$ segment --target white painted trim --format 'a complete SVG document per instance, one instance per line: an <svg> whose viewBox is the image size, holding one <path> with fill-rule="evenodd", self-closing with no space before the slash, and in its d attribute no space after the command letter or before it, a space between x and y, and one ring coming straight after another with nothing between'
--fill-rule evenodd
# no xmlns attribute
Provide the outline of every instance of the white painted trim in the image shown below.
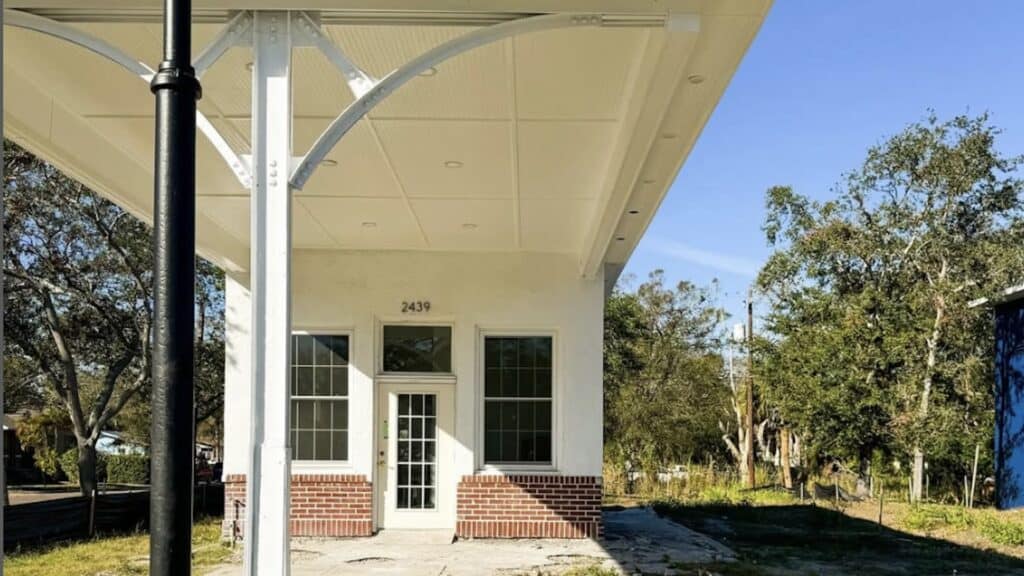
<svg viewBox="0 0 1024 576"><path fill-rule="evenodd" d="M484 476L500 476L529 475L552 476L558 476L562 475L561 471L552 466L502 465L492 465L486 464L475 470L475 475Z"/></svg>
<svg viewBox="0 0 1024 576"><path fill-rule="evenodd" d="M244 571L249 576L268 574L287 576L290 572L290 503L291 459L290 437L291 307L291 194L286 177L291 155L292 134L291 77L292 44L289 12L256 12L253 26L252 123L253 160L251 202L251 260L250 277L252 349L251 454L246 484L247 504L246 509Z"/></svg>
<svg viewBox="0 0 1024 576"><path fill-rule="evenodd" d="M229 49L236 46L251 44L252 32L252 15L248 12L240 12L228 21L198 56L194 58L192 63L196 77L201 78L210 67Z"/></svg>
<svg viewBox="0 0 1024 576"><path fill-rule="evenodd" d="M309 474L361 475L355 468L346 462L297 461L293 460L292 462L291 477Z"/></svg>
<svg viewBox="0 0 1024 576"><path fill-rule="evenodd" d="M443 384L456 384L457 378L454 374L446 373L411 373L381 373L374 376L376 382L388 384L414 383Z"/></svg>
<svg viewBox="0 0 1024 576"><path fill-rule="evenodd" d="M121 66L130 72L148 82L152 79L154 72L150 67L105 41L81 30L56 21L31 13L16 10L4 9L3 24L37 32L63 40L86 49Z"/></svg>
<svg viewBox="0 0 1024 576"><path fill-rule="evenodd" d="M476 473L488 475L537 474L558 474L561 456L562 442L559 441L561 430L559 413L562 406L562 379L560 373L561 344L558 329L550 327L529 328L525 327L512 327L506 328L477 326L475 342L476 354L474 397L474 465ZM484 421L485 399L485 351L484 342L486 337L550 337L552 341L552 369L551 462L547 464L489 464L485 462L485 430Z"/></svg>
<svg viewBox="0 0 1024 576"><path fill-rule="evenodd" d="M422 0L347 0L341 9L337 0L305 0L302 4L306 10L322 11L325 23L354 25L393 25L482 26L532 14L559 12L598 11L607 14L622 26L660 26L668 14L694 10L693 0L436 0L426 3ZM45 5L39 0L7 0L6 4L13 8L35 9L59 19L73 21L160 22L162 0L105 0L84 5L80 0L46 0ZM194 23L224 22L233 10L282 8L282 2L271 0L197 0L193 3ZM767 8L766 3L718 2L723 7L710 10L715 13L762 15Z"/></svg>
<svg viewBox="0 0 1024 576"><path fill-rule="evenodd" d="M694 50L702 22L699 15L675 14L665 27L666 38L657 57L649 53L644 55L641 62L666 73L652 75L648 85L639 86L634 82L628 83L634 91L626 110L622 126L632 130L627 134L619 134L616 139L617 146L610 161L595 216L591 221L585 237L580 259L580 273L587 278L595 278L602 267L630 201L638 187L643 186L641 174L667 118L671 100L676 93ZM633 235L624 240L635 246L639 241L639 235ZM657 182L667 192L671 182ZM649 43L645 51L650 52L653 46Z"/></svg>
<svg viewBox="0 0 1024 576"><path fill-rule="evenodd" d="M359 98L370 90L376 84L377 80L353 63L343 51L332 42L327 32L321 28L320 23L307 13L301 12L299 16L298 28L297 32L305 38L306 42L320 50L329 61L342 73L349 88L355 98Z"/></svg>

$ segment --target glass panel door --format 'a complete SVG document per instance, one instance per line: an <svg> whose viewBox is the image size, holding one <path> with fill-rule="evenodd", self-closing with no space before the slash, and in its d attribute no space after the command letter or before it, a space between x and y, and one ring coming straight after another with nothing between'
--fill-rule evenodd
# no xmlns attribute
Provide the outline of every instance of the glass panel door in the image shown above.
<svg viewBox="0 0 1024 576"><path fill-rule="evenodd" d="M454 466L454 386L450 384L422 383L381 383L379 390L378 415L378 465L374 488L379 527L386 529L454 529L456 519Z"/></svg>
<svg viewBox="0 0 1024 576"><path fill-rule="evenodd" d="M397 426L397 489L396 507L403 510L416 509L434 509L436 500L437 428L437 394L419 394L399 393L398 399Z"/></svg>

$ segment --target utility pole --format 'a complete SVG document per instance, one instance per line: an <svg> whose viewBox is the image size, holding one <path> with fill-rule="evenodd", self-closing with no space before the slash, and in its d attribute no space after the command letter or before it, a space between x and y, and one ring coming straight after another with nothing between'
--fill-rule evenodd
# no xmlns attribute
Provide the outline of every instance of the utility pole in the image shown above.
<svg viewBox="0 0 1024 576"><path fill-rule="evenodd" d="M746 336L748 359L746 397L746 425L747 429L746 444L746 458L747 476L746 483L749 488L755 488L756 482L754 448L754 396L753 389L754 385L753 370L753 291L751 287L748 291L747 308L747 332Z"/></svg>
<svg viewBox="0 0 1024 576"><path fill-rule="evenodd" d="M191 573L191 533L193 498L194 431L193 424L195 237L195 166L196 102L200 96L200 86L191 63L191 0L164 0L164 58L150 83L156 100L154 190L154 315L152 381L152 481L150 505L150 573L154 576L186 576Z"/></svg>

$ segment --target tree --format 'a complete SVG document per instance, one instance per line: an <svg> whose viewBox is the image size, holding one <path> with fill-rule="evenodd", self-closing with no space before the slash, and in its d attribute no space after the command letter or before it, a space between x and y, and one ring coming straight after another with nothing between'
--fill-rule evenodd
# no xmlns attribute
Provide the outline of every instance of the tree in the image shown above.
<svg viewBox="0 0 1024 576"><path fill-rule="evenodd" d="M15 413L28 409L41 409L45 402L42 382L30 359L16 354L9 354L4 357L3 367L4 399L3 406L5 415Z"/></svg>
<svg viewBox="0 0 1024 576"><path fill-rule="evenodd" d="M194 358L194 387L195 421L198 433L205 423L215 428L221 427L224 402L224 372L225 352L224 329L224 273L204 259L199 258L196 262L196 324ZM141 444L148 444L151 424L148 389L140 391L139 401L127 406L116 419L116 423L126 436Z"/></svg>
<svg viewBox="0 0 1024 576"><path fill-rule="evenodd" d="M210 419L219 420L224 405L224 371L225 353L224 330L224 276L222 271L203 259L198 259L196 269L197 280L196 303L195 393L196 413L196 422L200 423Z"/></svg>
<svg viewBox="0 0 1024 576"><path fill-rule="evenodd" d="M149 235L144 226L122 210L14 145L5 144L5 200L8 210L5 225L4 269L8 295L5 331L14 350L34 361L67 410L78 445L80 486L84 495L95 490L96 443L106 424L148 383L150 363L151 319ZM84 386L87 377L94 386Z"/></svg>
<svg viewBox="0 0 1024 576"><path fill-rule="evenodd" d="M1014 176L1022 158L1001 155L994 147L999 131L983 116L972 118L962 116L943 122L932 116L871 148L862 167L846 176L835 191L835 199L818 203L780 186L769 190L766 230L769 242L779 248L763 269L759 281L776 299L772 330L781 337L776 376L785 381L779 401L784 403L810 391L832 395L815 402L846 413L838 421L853 424L857 439L820 433L862 453L887 433L912 459L912 498L921 498L925 454L946 455L967 435L971 444L992 432L985 415L991 403L986 365L992 339L983 310L970 307L970 301L1011 285L1024 268L1021 181ZM828 424L827 416L791 406L787 416L803 420L808 429ZM844 399L852 399L854 411L842 405Z"/></svg>
<svg viewBox="0 0 1024 576"><path fill-rule="evenodd" d="M764 433L769 422L766 418L757 423L758 415L755 408L751 425L747 424L746 392L748 386L755 385L748 376L750 368L746 359L737 357L734 350L730 349L727 372L728 390L726 418L718 420L718 427L721 433L721 440L726 445L729 454L736 463L739 477L746 483L748 478L751 446L756 457L757 446L764 447Z"/></svg>
<svg viewBox="0 0 1024 576"><path fill-rule="evenodd" d="M710 291L682 281L673 289L665 287L662 271L655 271L635 292L615 291L606 304L605 323L605 437L608 453L617 465L654 473L671 463L685 461L694 455L718 450L717 417L725 407L727 391L721 382L722 363L718 348L718 332L723 313L714 305Z"/></svg>
<svg viewBox="0 0 1024 576"><path fill-rule="evenodd" d="M61 430L66 430L70 427L66 413L62 411L51 407L23 420L18 429L18 439L23 446L33 448L36 466L47 476L55 478L59 470L59 451L58 438Z"/></svg>
<svg viewBox="0 0 1024 576"><path fill-rule="evenodd" d="M128 213L13 144L5 141L5 173L4 272L7 301L3 325L9 341L4 360L19 358L30 364L37 380L50 388L66 413L77 442L80 485L83 494L90 494L96 486L96 443L100 435L128 405L149 394L152 331L152 242L150 229ZM200 267L202 278L220 274L210 266ZM205 406L219 405L218 400L205 399Z"/></svg>
<svg viewBox="0 0 1024 576"><path fill-rule="evenodd" d="M773 309L765 318L765 327L775 338L757 339L756 366L762 401L775 413L781 427L793 429L801 439L803 456L813 465L839 460L867 463L876 449L890 448L889 380L879 377L878 342L868 328L854 321L837 299L828 297L812 286L783 296L772 294Z"/></svg>

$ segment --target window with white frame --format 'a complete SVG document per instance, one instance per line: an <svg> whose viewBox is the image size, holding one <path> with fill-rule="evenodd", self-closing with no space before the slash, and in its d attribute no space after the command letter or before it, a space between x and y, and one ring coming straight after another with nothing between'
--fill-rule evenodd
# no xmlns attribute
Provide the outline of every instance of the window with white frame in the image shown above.
<svg viewBox="0 0 1024 576"><path fill-rule="evenodd" d="M552 413L553 407L552 336L485 336L484 342L484 463L491 465L544 465L552 463Z"/></svg>
<svg viewBox="0 0 1024 576"><path fill-rule="evenodd" d="M291 402L291 429L292 459L302 461L344 461L348 459L348 426L349 336L333 334L292 334Z"/></svg>

